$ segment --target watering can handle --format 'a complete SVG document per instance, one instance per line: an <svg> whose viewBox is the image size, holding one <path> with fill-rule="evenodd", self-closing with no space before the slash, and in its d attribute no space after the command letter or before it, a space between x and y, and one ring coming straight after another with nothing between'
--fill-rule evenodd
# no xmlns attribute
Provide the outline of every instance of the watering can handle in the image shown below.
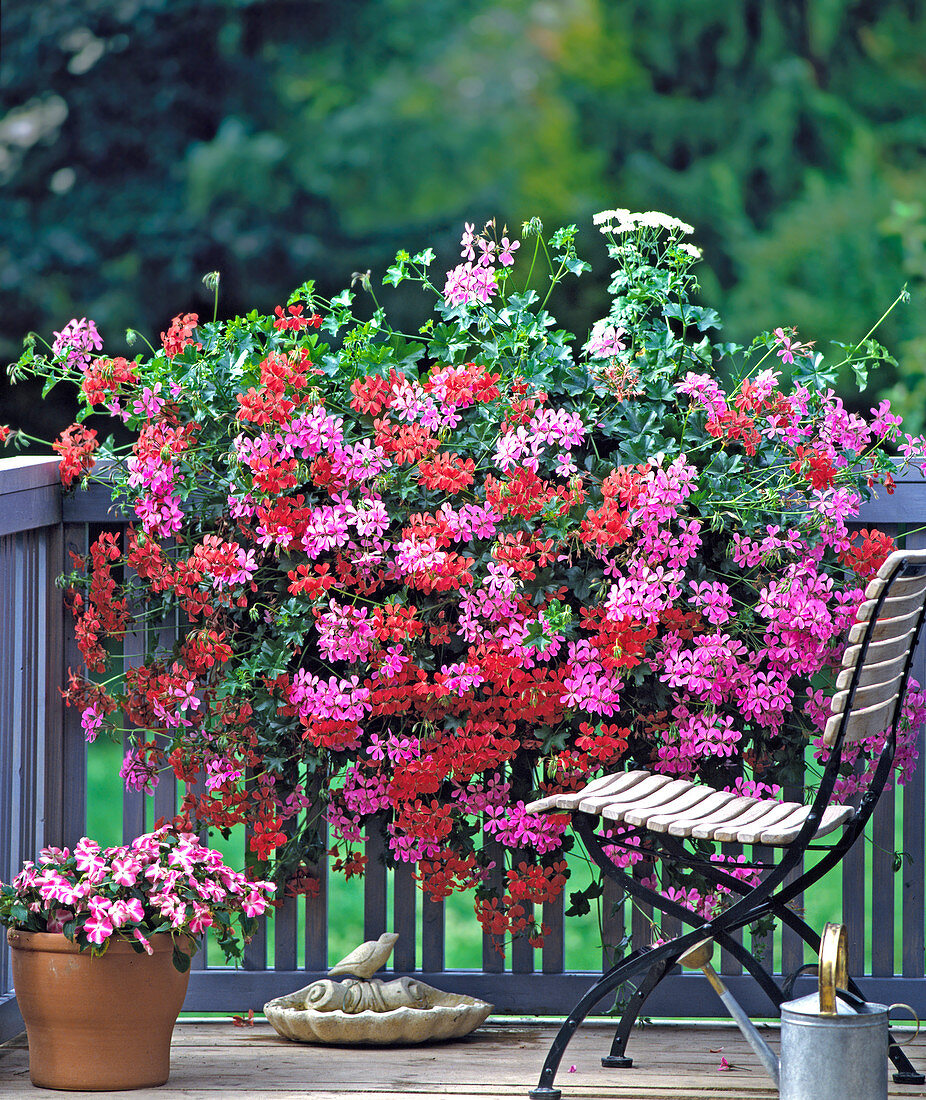
<svg viewBox="0 0 926 1100"><path fill-rule="evenodd" d="M833 1016L837 1014L836 999L836 989L846 989L848 982L848 965L847 934L845 924L827 923L824 928L820 943L818 977L819 987L819 1008L821 1015Z"/></svg>

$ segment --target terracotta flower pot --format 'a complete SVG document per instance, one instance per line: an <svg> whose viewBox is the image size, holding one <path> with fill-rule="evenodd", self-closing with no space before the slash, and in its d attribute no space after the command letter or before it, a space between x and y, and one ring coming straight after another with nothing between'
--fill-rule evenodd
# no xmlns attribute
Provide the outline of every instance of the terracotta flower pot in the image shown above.
<svg viewBox="0 0 926 1100"><path fill-rule="evenodd" d="M137 954L127 941L112 941L105 955L95 959L59 934L31 933L10 929L6 935L12 950L12 973L18 1005L26 1025L30 1059L30 1079L35 1086L70 1090L120 1090L160 1085L168 1081L171 1035L188 987L189 973L181 974L172 965L173 942L168 934L151 937L153 955Z"/></svg>

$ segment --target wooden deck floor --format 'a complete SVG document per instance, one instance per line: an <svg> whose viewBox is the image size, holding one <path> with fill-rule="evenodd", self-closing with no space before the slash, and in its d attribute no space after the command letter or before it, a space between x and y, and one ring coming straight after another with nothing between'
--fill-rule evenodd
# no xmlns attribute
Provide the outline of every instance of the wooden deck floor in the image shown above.
<svg viewBox="0 0 926 1100"><path fill-rule="evenodd" d="M436 1045L386 1049L333 1048L296 1044L279 1038L264 1021L239 1029L229 1021L181 1022L174 1031L171 1080L161 1088L117 1093L80 1093L75 1096L142 1100L214 1100L242 1097L252 1100L345 1100L356 1096L380 1100L440 1096L455 1100L524 1097L535 1082L555 1029L545 1024L500 1021L491 1021L468 1039ZM557 1084L566 1100L627 1100L646 1097L656 1100L700 1100L773 1098L778 1095L738 1031L730 1027L653 1025L635 1032L629 1051L636 1061L632 1070L606 1070L599 1065L610 1044L610 1028L589 1022L580 1029L569 1047ZM30 1085L24 1037L0 1049L0 1096L7 1099L56 1095ZM922 1087L889 1085L891 1097L926 1095ZM909 1049L917 1065L926 1065L926 1039L917 1039ZM768 1029L770 1044L777 1047L777 1030ZM722 1058L732 1065L730 1070L718 1071Z"/></svg>

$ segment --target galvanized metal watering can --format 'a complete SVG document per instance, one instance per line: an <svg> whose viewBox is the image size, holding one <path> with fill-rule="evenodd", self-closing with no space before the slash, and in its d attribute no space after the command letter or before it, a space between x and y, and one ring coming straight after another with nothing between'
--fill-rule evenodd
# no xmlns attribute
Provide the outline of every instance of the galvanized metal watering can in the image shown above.
<svg viewBox="0 0 926 1100"><path fill-rule="evenodd" d="M778 1088L782 1100L887 1100L888 1018L890 1009L910 1006L870 1004L844 991L848 983L846 930L844 925L826 924L821 942L819 964L819 991L781 1005L781 1056L779 1061L710 964L713 941L704 939L678 959L683 966L701 968Z"/></svg>

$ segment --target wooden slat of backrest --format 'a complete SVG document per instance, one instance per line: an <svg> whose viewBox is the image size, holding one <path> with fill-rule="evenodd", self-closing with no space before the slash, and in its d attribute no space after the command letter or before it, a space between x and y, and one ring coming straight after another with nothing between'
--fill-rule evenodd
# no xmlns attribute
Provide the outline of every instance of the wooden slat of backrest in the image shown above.
<svg viewBox="0 0 926 1100"><path fill-rule="evenodd" d="M900 637L872 643L868 647L865 658L865 664L874 663L883 663L905 654L915 630L915 624L909 628L907 633ZM841 665L843 672L851 672L860 656L862 649L862 645L853 645L847 647L844 652Z"/></svg>
<svg viewBox="0 0 926 1100"><path fill-rule="evenodd" d="M891 976L894 972L894 889L895 877L893 872L895 791L892 786L883 791L874 812L872 826L872 878L871 901L872 962L871 971L872 975Z"/></svg>
<svg viewBox="0 0 926 1100"><path fill-rule="evenodd" d="M123 785L122 798L122 825L123 843L128 843L133 839L146 831L146 797L143 791L137 791L131 790ZM127 753L132 746L127 732L123 737L123 754Z"/></svg>
<svg viewBox="0 0 926 1100"><path fill-rule="evenodd" d="M54 812L47 802L46 778L49 767L49 757L55 750L50 743L56 739L49 727L48 694L57 694L57 654L52 655L47 647L47 633L51 608L56 601L48 582L53 569L57 567L57 560L49 556L49 529L35 532L35 575L36 599L35 620L36 634L34 649L36 699L33 718L37 736L36 789L36 834L37 848L50 843L48 823Z"/></svg>
<svg viewBox="0 0 926 1100"><path fill-rule="evenodd" d="M151 799L151 808L147 815L150 819L153 815L152 826L160 820L170 821L177 813L177 780L171 768L161 774L161 779ZM181 633L180 626L179 613L175 611L168 620L157 630L157 640L159 652L169 654ZM158 735L155 739L157 744L166 754L169 750L170 738L165 735ZM265 935L265 922L261 922L261 932ZM255 946L255 952L260 949Z"/></svg>
<svg viewBox="0 0 926 1100"><path fill-rule="evenodd" d="M534 949L529 942L527 936L522 934L514 938L511 945L511 968L513 973L525 974L534 973ZM532 921L534 910L534 903L522 903L525 917L528 921Z"/></svg>
<svg viewBox="0 0 926 1100"><path fill-rule="evenodd" d="M904 978L916 978L924 976L924 955L926 951L926 908L924 904L924 869L926 865L926 767L926 732L921 726L915 737L920 760L903 789L902 847L905 854L902 870L902 914L903 930L901 956L901 967ZM911 674L921 686L926 684L926 645L922 641L914 652ZM926 550L926 532L920 531L906 536L907 547L912 550Z"/></svg>
<svg viewBox="0 0 926 1100"><path fill-rule="evenodd" d="M891 618L878 618L871 630L871 641L876 642L905 637L910 630L915 628L919 614L919 608L905 614ZM865 636L868 629L868 624L859 622L853 625L849 631L848 640L850 645L861 643Z"/></svg>
<svg viewBox="0 0 926 1100"><path fill-rule="evenodd" d="M688 929L689 925L684 925L680 919L672 915L664 914L660 918L661 935L663 939L673 939Z"/></svg>
<svg viewBox="0 0 926 1100"><path fill-rule="evenodd" d="M856 689L852 702L854 711L860 711L882 703L886 703L897 695L900 682L903 672L903 667L900 672L896 673L883 682L872 683ZM849 691L840 691L833 695L832 699L831 710L833 714L841 714L844 710L849 698ZM904 655L904 667L906 662L906 655ZM895 662L886 662L892 664Z"/></svg>
<svg viewBox="0 0 926 1100"><path fill-rule="evenodd" d="M267 948L268 942L267 915L258 918L258 927L244 947L242 959L242 969L250 971L263 971L267 969Z"/></svg>
<svg viewBox="0 0 926 1100"><path fill-rule="evenodd" d="M907 655L905 649L891 659L881 661L877 663L867 660L859 672L858 687L865 687L872 684L883 683L902 672L905 666ZM836 682L836 688L841 691L849 688L852 680L854 669L854 668L844 669L840 672Z"/></svg>
<svg viewBox="0 0 926 1100"><path fill-rule="evenodd" d="M851 742L874 736L882 732L892 724L897 697L896 693L892 700L861 709L853 708L845 723L845 742ZM843 716L837 714L832 716L827 723L824 734L824 744L833 745Z"/></svg>
<svg viewBox="0 0 926 1100"><path fill-rule="evenodd" d="M0 802L0 857L5 862L0 868L0 878L7 883L19 870L24 854L20 851L18 822L19 806L18 773L22 750L23 731L17 722L14 699L17 676L16 657L17 553L17 535L0 538L0 642L0 790L3 796Z"/></svg>
<svg viewBox="0 0 926 1100"><path fill-rule="evenodd" d="M393 875L393 921L391 930L400 936L394 949L391 961L392 969L397 972L410 972L416 969L417 928L416 899L417 890L414 878L414 867L411 863L398 862Z"/></svg>
<svg viewBox="0 0 926 1100"><path fill-rule="evenodd" d="M178 790L176 776L172 769L168 768L160 773L160 780L154 792L153 799L153 824L159 821L169 822L176 816L178 807L177 794ZM158 736L156 741L166 755L169 751L170 738Z"/></svg>
<svg viewBox="0 0 926 1100"><path fill-rule="evenodd" d="M923 596L926 591L926 578L919 576L899 577L891 587L890 593L881 603L878 613L879 618L886 619L901 617L914 611L921 605ZM869 596L866 591L866 598L860 605L856 613L856 622L867 622L878 606L878 598ZM877 587L878 594L884 590L884 581L879 581Z"/></svg>

